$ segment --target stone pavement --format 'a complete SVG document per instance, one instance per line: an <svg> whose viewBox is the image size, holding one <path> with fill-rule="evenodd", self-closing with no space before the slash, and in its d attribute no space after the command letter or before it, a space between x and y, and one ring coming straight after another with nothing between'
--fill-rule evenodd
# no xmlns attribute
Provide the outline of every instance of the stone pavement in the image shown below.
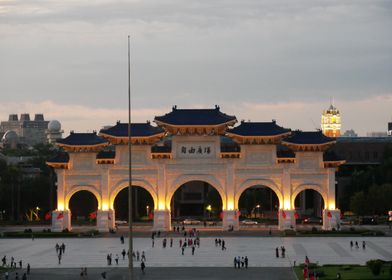
<svg viewBox="0 0 392 280"><path fill-rule="evenodd" d="M209 280L227 280L242 279L257 280L261 279L276 280L296 280L291 268L256 268L242 269L240 270L232 268L204 268L200 267L194 268L147 268L146 273L142 275L139 267L135 268L134 279L153 280L170 280L174 279L179 280L194 280L198 279ZM128 270L125 268L112 268L108 269L98 268L92 268L88 269L88 276L84 278L80 277L80 269L67 269L60 268L56 269L34 269L28 278L30 280L43 280L50 279L63 280L86 279L92 279L96 280L101 279L100 276L101 272L106 271L107 273L107 279L123 280L128 279ZM15 272L11 274L11 279L14 279Z"/></svg>
<svg viewBox="0 0 392 280"><path fill-rule="evenodd" d="M225 238L227 250L222 251L220 247L215 247L214 238L201 237L201 247L196 249L194 257L191 253L191 249L187 248L183 257L179 245L179 238L174 238L173 247L162 248L162 238L156 238L155 247L151 248L151 238L134 238L134 250L145 251L147 259L146 266L152 267L233 267L233 256L248 256L250 267L291 267L294 261L298 263L303 262L306 255L314 262L321 264L365 264L366 260L379 258L392 261L392 237L367 237L363 238L353 237L294 237L290 238L270 237L229 237ZM119 238L69 238L60 239L47 239L0 239L0 257L7 255L8 259L13 255L18 262L21 258L24 264L30 263L32 268L58 268L107 267L106 255L111 252L114 258L118 253L120 260L118 267L127 267L127 259L123 260L120 253L123 249L127 250L128 244L121 244ZM58 262L55 247L56 243L63 243L67 246L60 266ZM286 258L275 258L275 248L283 245L286 249ZM349 240L358 241L361 249L350 249ZM362 239L368 243L365 251L361 247ZM135 262L135 266L139 266L139 263ZM115 263L110 267L116 267Z"/></svg>

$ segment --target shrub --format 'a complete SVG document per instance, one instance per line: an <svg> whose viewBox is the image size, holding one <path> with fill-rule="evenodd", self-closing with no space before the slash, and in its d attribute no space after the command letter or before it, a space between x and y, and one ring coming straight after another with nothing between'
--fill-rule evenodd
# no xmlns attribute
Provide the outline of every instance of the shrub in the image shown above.
<svg viewBox="0 0 392 280"><path fill-rule="evenodd" d="M382 260L376 259L378 260L369 260L366 264L369 268L371 271L373 275L378 276L381 272L382 267L384 262Z"/></svg>
<svg viewBox="0 0 392 280"><path fill-rule="evenodd" d="M296 236L296 231L292 230L288 230L290 229L286 230L285 229L284 234L286 236Z"/></svg>

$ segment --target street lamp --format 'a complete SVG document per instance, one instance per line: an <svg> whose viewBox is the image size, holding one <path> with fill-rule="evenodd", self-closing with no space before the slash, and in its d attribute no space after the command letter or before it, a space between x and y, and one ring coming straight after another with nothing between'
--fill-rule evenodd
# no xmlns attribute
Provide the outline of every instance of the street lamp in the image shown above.
<svg viewBox="0 0 392 280"><path fill-rule="evenodd" d="M146 214L148 217L149 213L149 205L147 205L146 208Z"/></svg>
<svg viewBox="0 0 392 280"><path fill-rule="evenodd" d="M257 206L256 204L257 212L257 213L260 219L260 211L259 210L261 206L260 205L259 203Z"/></svg>
<svg viewBox="0 0 392 280"><path fill-rule="evenodd" d="M211 218L211 216L212 206L210 205L209 204L206 208L207 212L208 210L209 218Z"/></svg>

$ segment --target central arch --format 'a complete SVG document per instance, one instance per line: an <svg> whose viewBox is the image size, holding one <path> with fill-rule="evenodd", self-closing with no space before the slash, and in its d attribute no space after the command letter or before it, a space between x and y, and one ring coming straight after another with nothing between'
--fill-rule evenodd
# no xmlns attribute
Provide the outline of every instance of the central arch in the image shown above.
<svg viewBox="0 0 392 280"><path fill-rule="evenodd" d="M98 204L98 209L101 209L101 196L97 190L93 185L75 185L71 187L65 198L65 204L67 209L69 209L69 203L72 196L76 193L80 191L87 191L93 194L97 200Z"/></svg>
<svg viewBox="0 0 392 280"><path fill-rule="evenodd" d="M217 190L221 198L222 202L222 209L225 210L227 206L227 197L225 192L221 184L220 183L214 176L210 175L183 175L179 177L172 183L172 187L168 190L168 192L166 196L166 205L167 209L170 209L171 201L175 192L183 185L188 182L195 181L200 181L205 182L212 186L213 188Z"/></svg>

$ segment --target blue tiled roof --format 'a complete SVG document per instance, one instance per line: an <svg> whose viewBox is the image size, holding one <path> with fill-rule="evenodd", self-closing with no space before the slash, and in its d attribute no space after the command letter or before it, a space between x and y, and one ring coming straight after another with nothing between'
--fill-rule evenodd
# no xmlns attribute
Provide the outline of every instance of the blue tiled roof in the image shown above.
<svg viewBox="0 0 392 280"><path fill-rule="evenodd" d="M272 136L279 135L290 132L292 130L284 128L278 125L277 125L275 121L269 122L248 122L242 121L240 125L231 129L227 130L228 133L230 133L243 136Z"/></svg>
<svg viewBox="0 0 392 280"><path fill-rule="evenodd" d="M317 145L329 143L335 141L335 139L330 137L325 136L321 131L294 131L296 132L292 132L292 135L284 139L284 142L292 143L293 144L312 144Z"/></svg>
<svg viewBox="0 0 392 280"><path fill-rule="evenodd" d="M154 121L175 125L191 125L195 126L200 125L217 125L222 124L233 121L237 121L235 116L230 116L221 112L219 106L217 106L213 109L178 109L174 105L172 112L169 113L162 116L156 116Z"/></svg>
<svg viewBox="0 0 392 280"><path fill-rule="evenodd" d="M99 152L98 151L96 158L97 159L114 159L115 157L115 151L107 151L103 150Z"/></svg>
<svg viewBox="0 0 392 280"><path fill-rule="evenodd" d="M334 151L328 150L329 151L325 151L323 155L323 161L340 161L344 160L344 159L338 156Z"/></svg>
<svg viewBox="0 0 392 280"><path fill-rule="evenodd" d="M108 141L100 137L95 133L97 132L89 133L77 133L71 132L71 134L65 138L57 140L57 143L72 146L86 146L103 144L108 143Z"/></svg>
<svg viewBox="0 0 392 280"><path fill-rule="evenodd" d="M65 152L61 151L58 151L55 155L47 160L47 162L56 163L67 163L69 160L69 154Z"/></svg>
<svg viewBox="0 0 392 280"><path fill-rule="evenodd" d="M153 126L148 122L146 123L132 123L131 126L131 137L146 137L151 136L162 133L165 131L163 129L159 127ZM124 123L116 122L118 123L114 126L107 129L103 129L99 132L107 135L110 135L118 137L127 137L128 135L128 123Z"/></svg>
<svg viewBox="0 0 392 280"><path fill-rule="evenodd" d="M278 158L295 158L295 154L292 150L285 146L281 145L277 145L277 150L276 154Z"/></svg>

